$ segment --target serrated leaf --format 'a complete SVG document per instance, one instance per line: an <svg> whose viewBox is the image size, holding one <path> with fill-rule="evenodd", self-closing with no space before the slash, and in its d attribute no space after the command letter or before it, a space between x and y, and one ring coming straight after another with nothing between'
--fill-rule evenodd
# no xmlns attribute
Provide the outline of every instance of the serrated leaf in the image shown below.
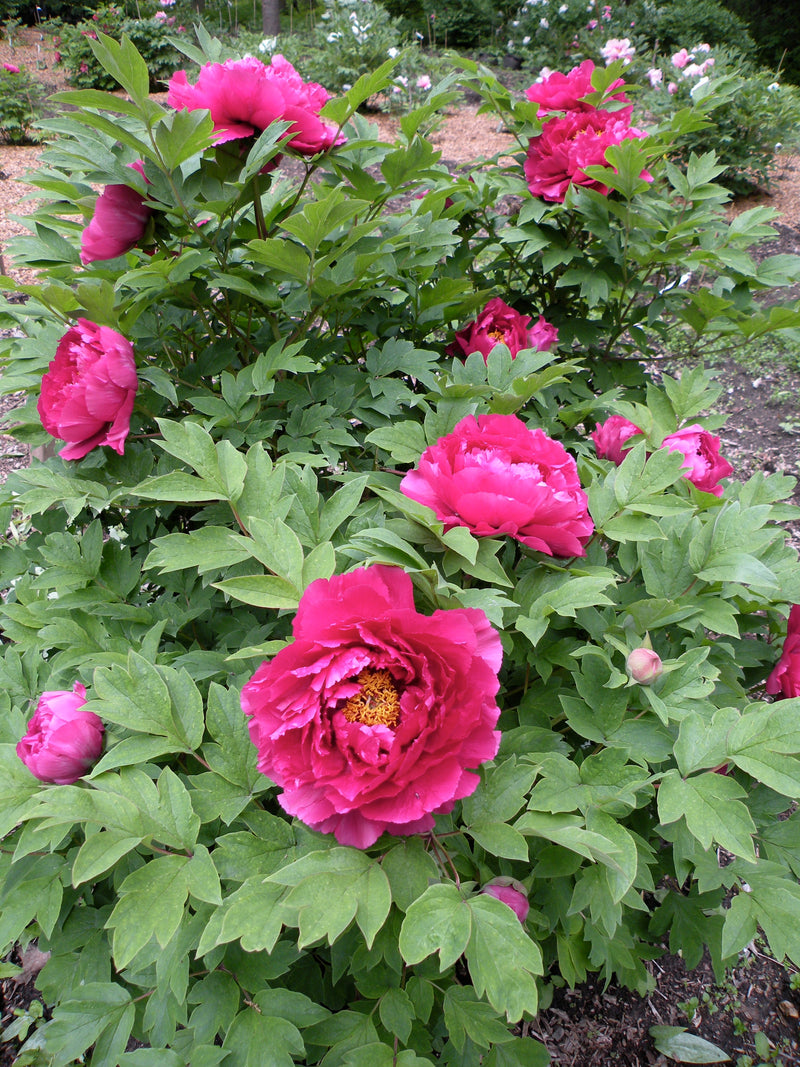
<svg viewBox="0 0 800 1067"><path fill-rule="evenodd" d="M742 800L747 794L731 777L709 772L683 779L674 769L662 778L658 794L658 808L660 820L667 825L683 817L689 830L705 849L709 849L714 841L730 851L752 862L756 859L752 836L757 831L750 812Z"/></svg>
<svg viewBox="0 0 800 1067"><path fill-rule="evenodd" d="M472 917L468 903L454 885L434 884L409 907L401 928L399 940L400 953L408 964L413 965L435 953L439 955L440 971L444 971L453 965L465 950L472 932Z"/></svg>
<svg viewBox="0 0 800 1067"><path fill-rule="evenodd" d="M542 955L538 947L528 936L513 910L502 902L482 893L469 901L472 918L472 931L465 951L472 981L479 996L485 996L497 1011L505 1014L509 1022L516 1022L526 1013L536 1016L538 997L535 976L543 973Z"/></svg>

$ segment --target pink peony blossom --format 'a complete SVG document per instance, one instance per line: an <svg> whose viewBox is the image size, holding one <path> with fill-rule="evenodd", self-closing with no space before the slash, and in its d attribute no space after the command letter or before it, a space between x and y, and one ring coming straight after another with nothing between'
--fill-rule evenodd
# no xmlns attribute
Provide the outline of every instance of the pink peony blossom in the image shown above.
<svg viewBox="0 0 800 1067"><path fill-rule="evenodd" d="M548 351L557 343L558 331L541 316L534 326L530 327L531 317L520 313L508 305L499 296L490 300L477 318L456 333L454 342L448 347L448 354L466 356L476 351L481 352L485 361L497 343L505 343L513 358L520 350L529 348L539 351Z"/></svg>
<svg viewBox="0 0 800 1067"><path fill-rule="evenodd" d="M626 453L632 446L626 443L633 436L643 432L640 428L630 421L620 415L612 415L603 423L598 425L591 435L595 444L596 451L599 458L610 460L617 465L622 464Z"/></svg>
<svg viewBox="0 0 800 1067"><path fill-rule="evenodd" d="M242 690L241 701L258 755L258 769L284 790L278 799L284 810L322 833L334 833L339 843L366 849L384 832L401 835L426 832L434 827L434 814L450 812L456 801L472 794L480 781L474 771L497 753L499 743L497 695L502 654L501 640L480 609L438 610L428 617L415 610L411 578L399 568L376 565L331 578L315 580L303 593L293 625L294 642L262 664Z"/></svg>
<svg viewBox="0 0 800 1067"><path fill-rule="evenodd" d="M691 59L691 55L686 48L681 48L679 51L672 55L671 60L673 66L678 69L683 69Z"/></svg>
<svg viewBox="0 0 800 1067"><path fill-rule="evenodd" d="M14 74L20 73L20 68L14 64L8 63L3 63L3 69L8 72Z"/></svg>
<svg viewBox="0 0 800 1067"><path fill-rule="evenodd" d="M531 139L524 168L529 188L533 196L554 202L563 202L569 187L573 184L595 189L606 195L610 188L598 180L587 176L584 168L591 165L608 165L605 156L608 148L630 138L644 138L647 134L630 126L625 112L612 112L601 109L589 109L584 111L572 111L563 116L546 122L539 136ZM640 177L648 181L653 180L647 170L642 170Z"/></svg>
<svg viewBox="0 0 800 1067"><path fill-rule="evenodd" d="M417 88L421 90L426 91L430 89L432 84L429 75L422 75L417 78L416 83Z"/></svg>
<svg viewBox="0 0 800 1067"><path fill-rule="evenodd" d="M129 341L115 330L80 318L75 326L67 331L57 346L55 357L43 377L38 409L44 430L68 443L59 453L63 459L80 459L96 446L107 445L119 454L123 454L138 384L133 349Z"/></svg>
<svg viewBox="0 0 800 1067"><path fill-rule="evenodd" d="M16 753L33 775L42 782L53 784L71 784L83 777L100 755L104 728L101 720L96 714L81 710L86 701L86 689L77 681L71 690L46 691L42 694L24 736L16 745Z"/></svg>
<svg viewBox="0 0 800 1067"><path fill-rule="evenodd" d="M593 89L591 78L596 65L590 60L586 60L566 74L557 71L548 73L546 77L530 86L525 92L528 99L539 104L539 116L553 111L588 110L595 110L594 106L583 99L598 90ZM624 84L623 79L617 79L609 88L608 92L613 94L611 99L624 103L629 103L621 88ZM621 90L613 93L616 88ZM618 117L621 112L615 112Z"/></svg>
<svg viewBox="0 0 800 1067"><path fill-rule="evenodd" d="M633 680L642 685L650 685L660 677L663 671L662 659L651 648L640 647L631 651L627 658L626 664L628 672Z"/></svg>
<svg viewBox="0 0 800 1067"><path fill-rule="evenodd" d="M658 68L652 68L647 71L646 76L652 88L654 88L663 82L663 72Z"/></svg>
<svg viewBox="0 0 800 1067"><path fill-rule="evenodd" d="M721 478L731 476L734 467L719 454L720 439L702 428L699 424L693 424L666 437L661 446L671 451L681 452L685 458L684 466L685 476L699 489L717 496L722 496L723 488L718 484Z"/></svg>
<svg viewBox="0 0 800 1067"><path fill-rule="evenodd" d="M499 876L483 886L480 892L492 896L504 903L513 910L520 922L524 924L529 911L529 901L524 885L516 879L506 876Z"/></svg>
<svg viewBox="0 0 800 1067"><path fill-rule="evenodd" d="M400 487L403 494L431 508L447 530L464 525L477 537L508 535L534 550L558 557L583 556L594 527L587 508L587 497L580 484L576 463L559 442L548 437L541 429L530 430L516 415L490 414L464 417L450 433L422 452L417 468L406 473Z"/></svg>
<svg viewBox="0 0 800 1067"><path fill-rule="evenodd" d="M185 70L176 72L169 82L168 103L177 108L209 110L214 123L217 143L253 136L279 120L293 122L286 136L289 145L300 153L312 155L326 150L344 140L337 137L337 129L319 119L319 112L329 98L327 91L318 84L304 82L293 66L281 55L275 54L269 66L252 57L218 63L209 63L202 67L196 83L189 84Z"/></svg>
<svg viewBox="0 0 800 1067"><path fill-rule="evenodd" d="M143 195L136 189L124 184L113 184L105 187L96 202L92 219L82 233L80 258L84 266L94 261L112 259L123 254L136 245L143 235L152 212L145 203ZM138 160L128 165L144 178L144 163Z"/></svg>
<svg viewBox="0 0 800 1067"><path fill-rule="evenodd" d="M630 39L626 38L620 39L610 38L600 50L601 54L605 60L607 65L616 60L622 60L626 65L631 62L635 54L635 48L631 43Z"/></svg>
<svg viewBox="0 0 800 1067"><path fill-rule="evenodd" d="M163 11L159 11L154 14L153 18L159 21L166 22L168 15Z"/></svg>
<svg viewBox="0 0 800 1067"><path fill-rule="evenodd" d="M678 85L674 81L670 81L667 86L667 90L670 95L674 95L678 90Z"/></svg>
<svg viewBox="0 0 800 1067"><path fill-rule="evenodd" d="M787 625L787 634L779 660L767 679L765 688L767 693L787 698L800 697L800 605L792 605Z"/></svg>

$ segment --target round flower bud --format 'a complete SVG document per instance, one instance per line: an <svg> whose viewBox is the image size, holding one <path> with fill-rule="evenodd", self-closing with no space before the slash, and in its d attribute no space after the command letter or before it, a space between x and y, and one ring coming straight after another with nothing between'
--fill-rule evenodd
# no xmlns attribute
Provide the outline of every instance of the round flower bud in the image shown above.
<svg viewBox="0 0 800 1067"><path fill-rule="evenodd" d="M627 670L633 680L644 685L650 685L659 678L663 670L661 658L652 649L642 647L632 650L627 659Z"/></svg>
<svg viewBox="0 0 800 1067"><path fill-rule="evenodd" d="M511 877L501 876L482 886L481 893L490 895L503 902L513 910L520 922L524 923L529 911L529 903L526 891L522 883Z"/></svg>

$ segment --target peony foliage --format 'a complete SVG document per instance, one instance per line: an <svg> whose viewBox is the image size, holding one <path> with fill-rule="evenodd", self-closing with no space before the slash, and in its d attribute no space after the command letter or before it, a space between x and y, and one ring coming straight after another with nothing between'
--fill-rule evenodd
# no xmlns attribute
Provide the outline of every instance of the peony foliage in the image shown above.
<svg viewBox="0 0 800 1067"><path fill-rule="evenodd" d="M762 207L728 220L712 154L671 163L674 138L704 120L689 107L658 128L622 109L622 63L559 80L520 101L468 61L404 118L395 144L382 143L358 106L393 84L391 59L336 100L272 57L273 79L201 32L167 105L150 99L147 66L128 41L99 36L92 49L125 93L65 92L36 181L43 197L13 255L39 275L5 306L4 392L24 392L13 431L41 456L2 490L0 718L0 947L36 940L49 957L36 983L53 1016L31 1037L55 1065L255 1065L305 1065L546 1064L547 1050L514 1026L592 971L645 992L650 961L668 946L693 967L707 947L719 974L762 928L774 954L800 963L799 709L792 689L800 567L784 530L793 480L778 474L736 479L713 407L718 387L699 366L651 373L676 336L748 338L798 327L798 309L773 292L800 276L797 259L751 253L775 234ZM466 79L514 133L518 149L457 174L442 165L429 133ZM575 110L638 132L609 138L552 200L530 182L537 139ZM87 258L87 235L114 236L113 211L139 215L119 245Z"/></svg>

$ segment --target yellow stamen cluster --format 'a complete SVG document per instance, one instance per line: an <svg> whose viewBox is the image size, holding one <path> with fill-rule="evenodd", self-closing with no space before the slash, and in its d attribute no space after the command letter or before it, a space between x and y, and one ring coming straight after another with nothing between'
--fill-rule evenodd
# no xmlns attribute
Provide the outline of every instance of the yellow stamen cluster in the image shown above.
<svg viewBox="0 0 800 1067"><path fill-rule="evenodd" d="M345 719L349 722L358 722L367 726L382 725L394 728L398 725L400 712L400 699L393 679L389 671L385 669L364 668L356 678L362 687L359 692L346 700L342 708Z"/></svg>

